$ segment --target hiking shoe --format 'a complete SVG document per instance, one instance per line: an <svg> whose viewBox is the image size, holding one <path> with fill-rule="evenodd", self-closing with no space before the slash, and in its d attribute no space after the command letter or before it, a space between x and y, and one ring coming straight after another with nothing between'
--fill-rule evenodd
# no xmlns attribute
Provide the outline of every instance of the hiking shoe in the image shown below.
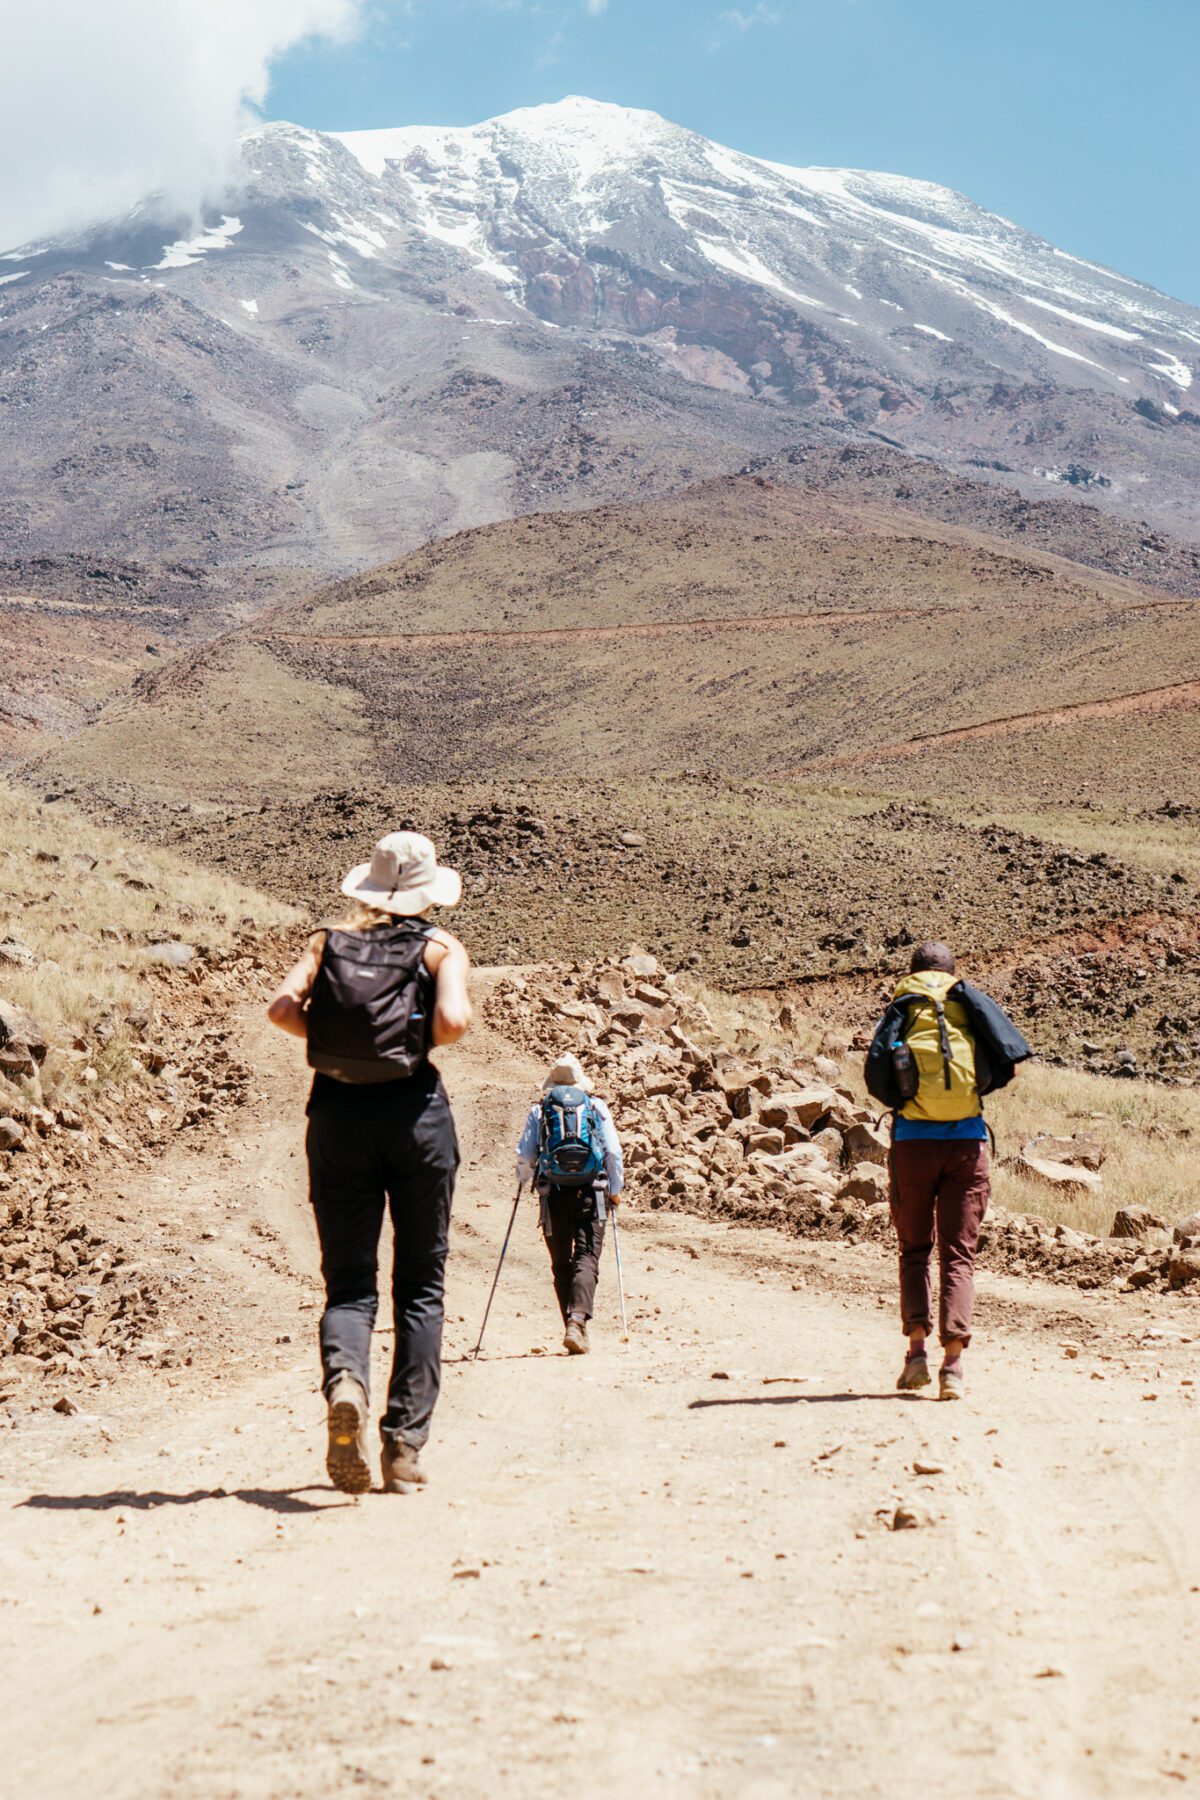
<svg viewBox="0 0 1200 1800"><path fill-rule="evenodd" d="M896 1383L897 1390L903 1392L914 1391L930 1385L931 1379L927 1356L923 1352L918 1355L908 1356Z"/></svg>
<svg viewBox="0 0 1200 1800"><path fill-rule="evenodd" d="M963 1399L964 1389L964 1378L961 1366L957 1365L952 1367L943 1367L939 1372L939 1388L938 1399L942 1401L955 1401Z"/></svg>
<svg viewBox="0 0 1200 1800"><path fill-rule="evenodd" d="M367 1397L360 1383L348 1374L342 1373L335 1378L328 1395L328 1443L326 1467L333 1486L344 1493L361 1494L370 1490L372 1481L366 1441Z"/></svg>
<svg viewBox="0 0 1200 1800"><path fill-rule="evenodd" d="M578 1355L589 1353L590 1348L586 1323L581 1320L570 1319L567 1325L563 1343L569 1354Z"/></svg>
<svg viewBox="0 0 1200 1800"><path fill-rule="evenodd" d="M418 1449L400 1440L392 1441L384 1440L382 1456L383 1489L388 1493L406 1493L414 1491L427 1483L427 1474L420 1466Z"/></svg>

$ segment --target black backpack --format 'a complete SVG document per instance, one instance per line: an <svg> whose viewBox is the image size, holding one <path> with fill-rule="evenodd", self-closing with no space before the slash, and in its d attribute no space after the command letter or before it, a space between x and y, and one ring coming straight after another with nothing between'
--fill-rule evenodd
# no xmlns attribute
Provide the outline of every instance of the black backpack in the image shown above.
<svg viewBox="0 0 1200 1800"><path fill-rule="evenodd" d="M328 930L318 973L312 988L307 1018L308 1063L314 1069L349 1083L370 1084L404 1079L413 1075L425 1060L429 1050L435 983L422 961L432 927L417 919L360 931Z"/></svg>

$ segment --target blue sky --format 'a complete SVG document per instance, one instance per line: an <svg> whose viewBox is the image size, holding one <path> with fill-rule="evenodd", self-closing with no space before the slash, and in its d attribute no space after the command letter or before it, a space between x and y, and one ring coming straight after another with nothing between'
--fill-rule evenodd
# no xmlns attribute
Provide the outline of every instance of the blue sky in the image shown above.
<svg viewBox="0 0 1200 1800"><path fill-rule="evenodd" d="M367 0L367 21L356 43L295 50L275 66L267 114L328 130L420 123L466 124L514 108L577 93L655 111L738 149L780 161L870 167L940 181L1072 250L1200 304L1200 185L1195 85L1200 59L1200 0L780 0L478 0Z"/></svg>

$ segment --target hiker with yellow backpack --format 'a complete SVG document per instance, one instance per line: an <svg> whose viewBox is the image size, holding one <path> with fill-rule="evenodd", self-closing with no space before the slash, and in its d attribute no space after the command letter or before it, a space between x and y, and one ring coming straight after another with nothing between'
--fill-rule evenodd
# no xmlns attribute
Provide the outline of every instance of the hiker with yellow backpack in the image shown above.
<svg viewBox="0 0 1200 1800"><path fill-rule="evenodd" d="M935 1235L939 1254L939 1336L943 1354L938 1399L955 1401L963 1396L962 1356L971 1341L975 1258L980 1230L990 1198L990 1158L981 1097L1008 1084L1033 1050L1000 1007L983 993L958 978L954 955L943 942L926 942L913 951L909 975L897 984L890 1004L874 1034L864 1067L868 1090L894 1113L890 1155L891 1211L899 1242L901 1318L909 1349L896 1387L902 1391L920 1390L931 1382L925 1342L932 1329L930 1265Z"/></svg>

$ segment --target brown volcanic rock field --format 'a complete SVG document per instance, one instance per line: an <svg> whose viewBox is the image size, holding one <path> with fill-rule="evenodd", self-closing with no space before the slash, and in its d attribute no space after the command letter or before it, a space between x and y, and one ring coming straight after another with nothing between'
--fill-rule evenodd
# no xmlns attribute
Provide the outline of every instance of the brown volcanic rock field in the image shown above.
<svg viewBox="0 0 1200 1800"><path fill-rule="evenodd" d="M481 963L569 962L640 945L727 988L774 988L834 1017L859 1017L919 938L943 933L1001 982L1047 1053L1109 1067L1119 1050L1132 1049L1140 1068L1183 1076L1200 1052L1200 900L1194 883L1146 872L1099 851L1088 854L993 824L968 824L930 805L696 778L666 781L360 787L316 795L301 811L286 800L244 810L129 809L124 820L207 863L309 909L314 921L338 916L340 876L384 830L411 827L428 831L465 878L465 895L454 924Z"/></svg>

